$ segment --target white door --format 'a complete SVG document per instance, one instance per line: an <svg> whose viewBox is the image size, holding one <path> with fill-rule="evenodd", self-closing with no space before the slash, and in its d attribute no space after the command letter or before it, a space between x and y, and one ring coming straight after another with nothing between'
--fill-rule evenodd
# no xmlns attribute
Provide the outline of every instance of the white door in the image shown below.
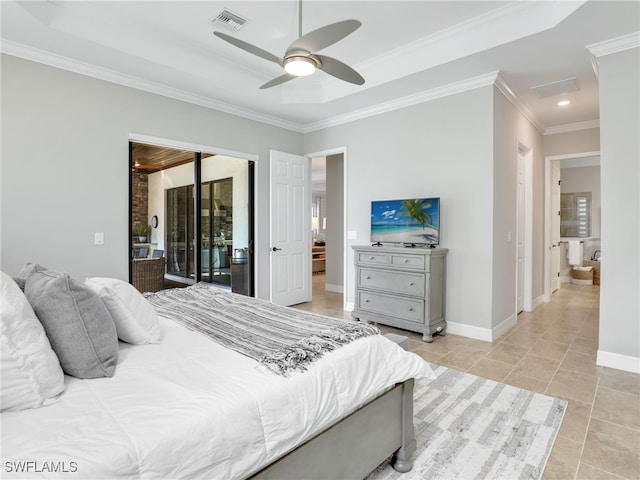
<svg viewBox="0 0 640 480"><path fill-rule="evenodd" d="M516 305L517 308L516 313L522 312L524 308L524 273L525 217L525 170L524 153L519 149L517 159L517 233L516 237L517 243L517 254Z"/></svg>
<svg viewBox="0 0 640 480"><path fill-rule="evenodd" d="M271 301L276 304L286 306L311 301L311 249L310 160L306 157L275 151L271 151L270 160L270 202L271 224L270 233Z"/></svg>
<svg viewBox="0 0 640 480"><path fill-rule="evenodd" d="M560 239L560 223L561 173L560 166L558 161L551 161L551 168L550 184L551 197L550 201L551 217L550 234L551 244L550 267L549 271L550 279L549 285L552 293L560 288L560 249L559 245Z"/></svg>

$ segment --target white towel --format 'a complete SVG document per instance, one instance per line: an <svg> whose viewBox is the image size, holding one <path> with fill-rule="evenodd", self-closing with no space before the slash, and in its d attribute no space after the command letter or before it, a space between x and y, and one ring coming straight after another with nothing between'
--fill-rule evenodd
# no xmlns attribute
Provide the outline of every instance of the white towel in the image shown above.
<svg viewBox="0 0 640 480"><path fill-rule="evenodd" d="M576 266L580 266L582 262L582 243L577 240L569 240L567 243L567 258L569 265Z"/></svg>

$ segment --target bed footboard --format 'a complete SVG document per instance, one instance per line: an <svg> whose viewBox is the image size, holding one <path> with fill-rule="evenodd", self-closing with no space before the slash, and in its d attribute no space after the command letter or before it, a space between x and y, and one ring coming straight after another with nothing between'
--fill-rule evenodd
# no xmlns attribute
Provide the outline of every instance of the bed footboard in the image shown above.
<svg viewBox="0 0 640 480"><path fill-rule="evenodd" d="M333 480L337 478L361 480L365 477L386 459L393 454L393 468L400 472L408 472L413 466L410 457L416 448L413 421L413 394L414 380L410 379L391 389L265 468L251 478L255 480L275 479L279 480L304 478Z"/></svg>

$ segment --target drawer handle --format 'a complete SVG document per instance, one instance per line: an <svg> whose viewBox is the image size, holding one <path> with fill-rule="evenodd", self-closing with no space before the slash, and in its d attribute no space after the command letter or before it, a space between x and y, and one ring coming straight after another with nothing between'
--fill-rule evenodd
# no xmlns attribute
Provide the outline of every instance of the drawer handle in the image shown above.
<svg viewBox="0 0 640 480"><path fill-rule="evenodd" d="M414 282L410 282L409 285L410 286L414 286L415 285Z"/></svg>
<svg viewBox="0 0 640 480"><path fill-rule="evenodd" d="M408 259L404 259L404 263L408 263L410 261Z"/></svg>
<svg viewBox="0 0 640 480"><path fill-rule="evenodd" d="M376 258L374 256L370 256L369 258L370 260L374 260Z"/></svg>
<svg viewBox="0 0 640 480"><path fill-rule="evenodd" d="M366 279L371 279L371 276L366 276Z"/></svg>
<svg viewBox="0 0 640 480"><path fill-rule="evenodd" d="M411 312L415 311L414 310L413 307L410 307L409 310Z"/></svg>
<svg viewBox="0 0 640 480"><path fill-rule="evenodd" d="M370 301L371 300L367 299L366 298L365 303L369 303Z"/></svg>

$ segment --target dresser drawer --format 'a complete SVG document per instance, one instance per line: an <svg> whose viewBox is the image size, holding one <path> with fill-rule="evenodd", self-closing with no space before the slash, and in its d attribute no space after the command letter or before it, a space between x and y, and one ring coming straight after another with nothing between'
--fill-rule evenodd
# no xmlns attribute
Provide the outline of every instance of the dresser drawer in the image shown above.
<svg viewBox="0 0 640 480"><path fill-rule="evenodd" d="M424 302L420 300L408 299L390 295L381 294L370 292L358 291L357 308L362 311L381 314L395 317L404 320L422 324L424 323Z"/></svg>
<svg viewBox="0 0 640 480"><path fill-rule="evenodd" d="M359 287L370 288L380 290L387 292L395 292L424 297L425 291L425 276L422 274L417 274L369 268L358 268L359 275L358 282Z"/></svg>
<svg viewBox="0 0 640 480"><path fill-rule="evenodd" d="M428 266L429 258L422 255L413 255L391 254L390 257L390 265L396 267L408 268L415 269L424 270L428 271Z"/></svg>
<svg viewBox="0 0 640 480"><path fill-rule="evenodd" d="M358 264L372 265L387 266L389 263L388 255L386 253L366 252L358 252L356 262Z"/></svg>

